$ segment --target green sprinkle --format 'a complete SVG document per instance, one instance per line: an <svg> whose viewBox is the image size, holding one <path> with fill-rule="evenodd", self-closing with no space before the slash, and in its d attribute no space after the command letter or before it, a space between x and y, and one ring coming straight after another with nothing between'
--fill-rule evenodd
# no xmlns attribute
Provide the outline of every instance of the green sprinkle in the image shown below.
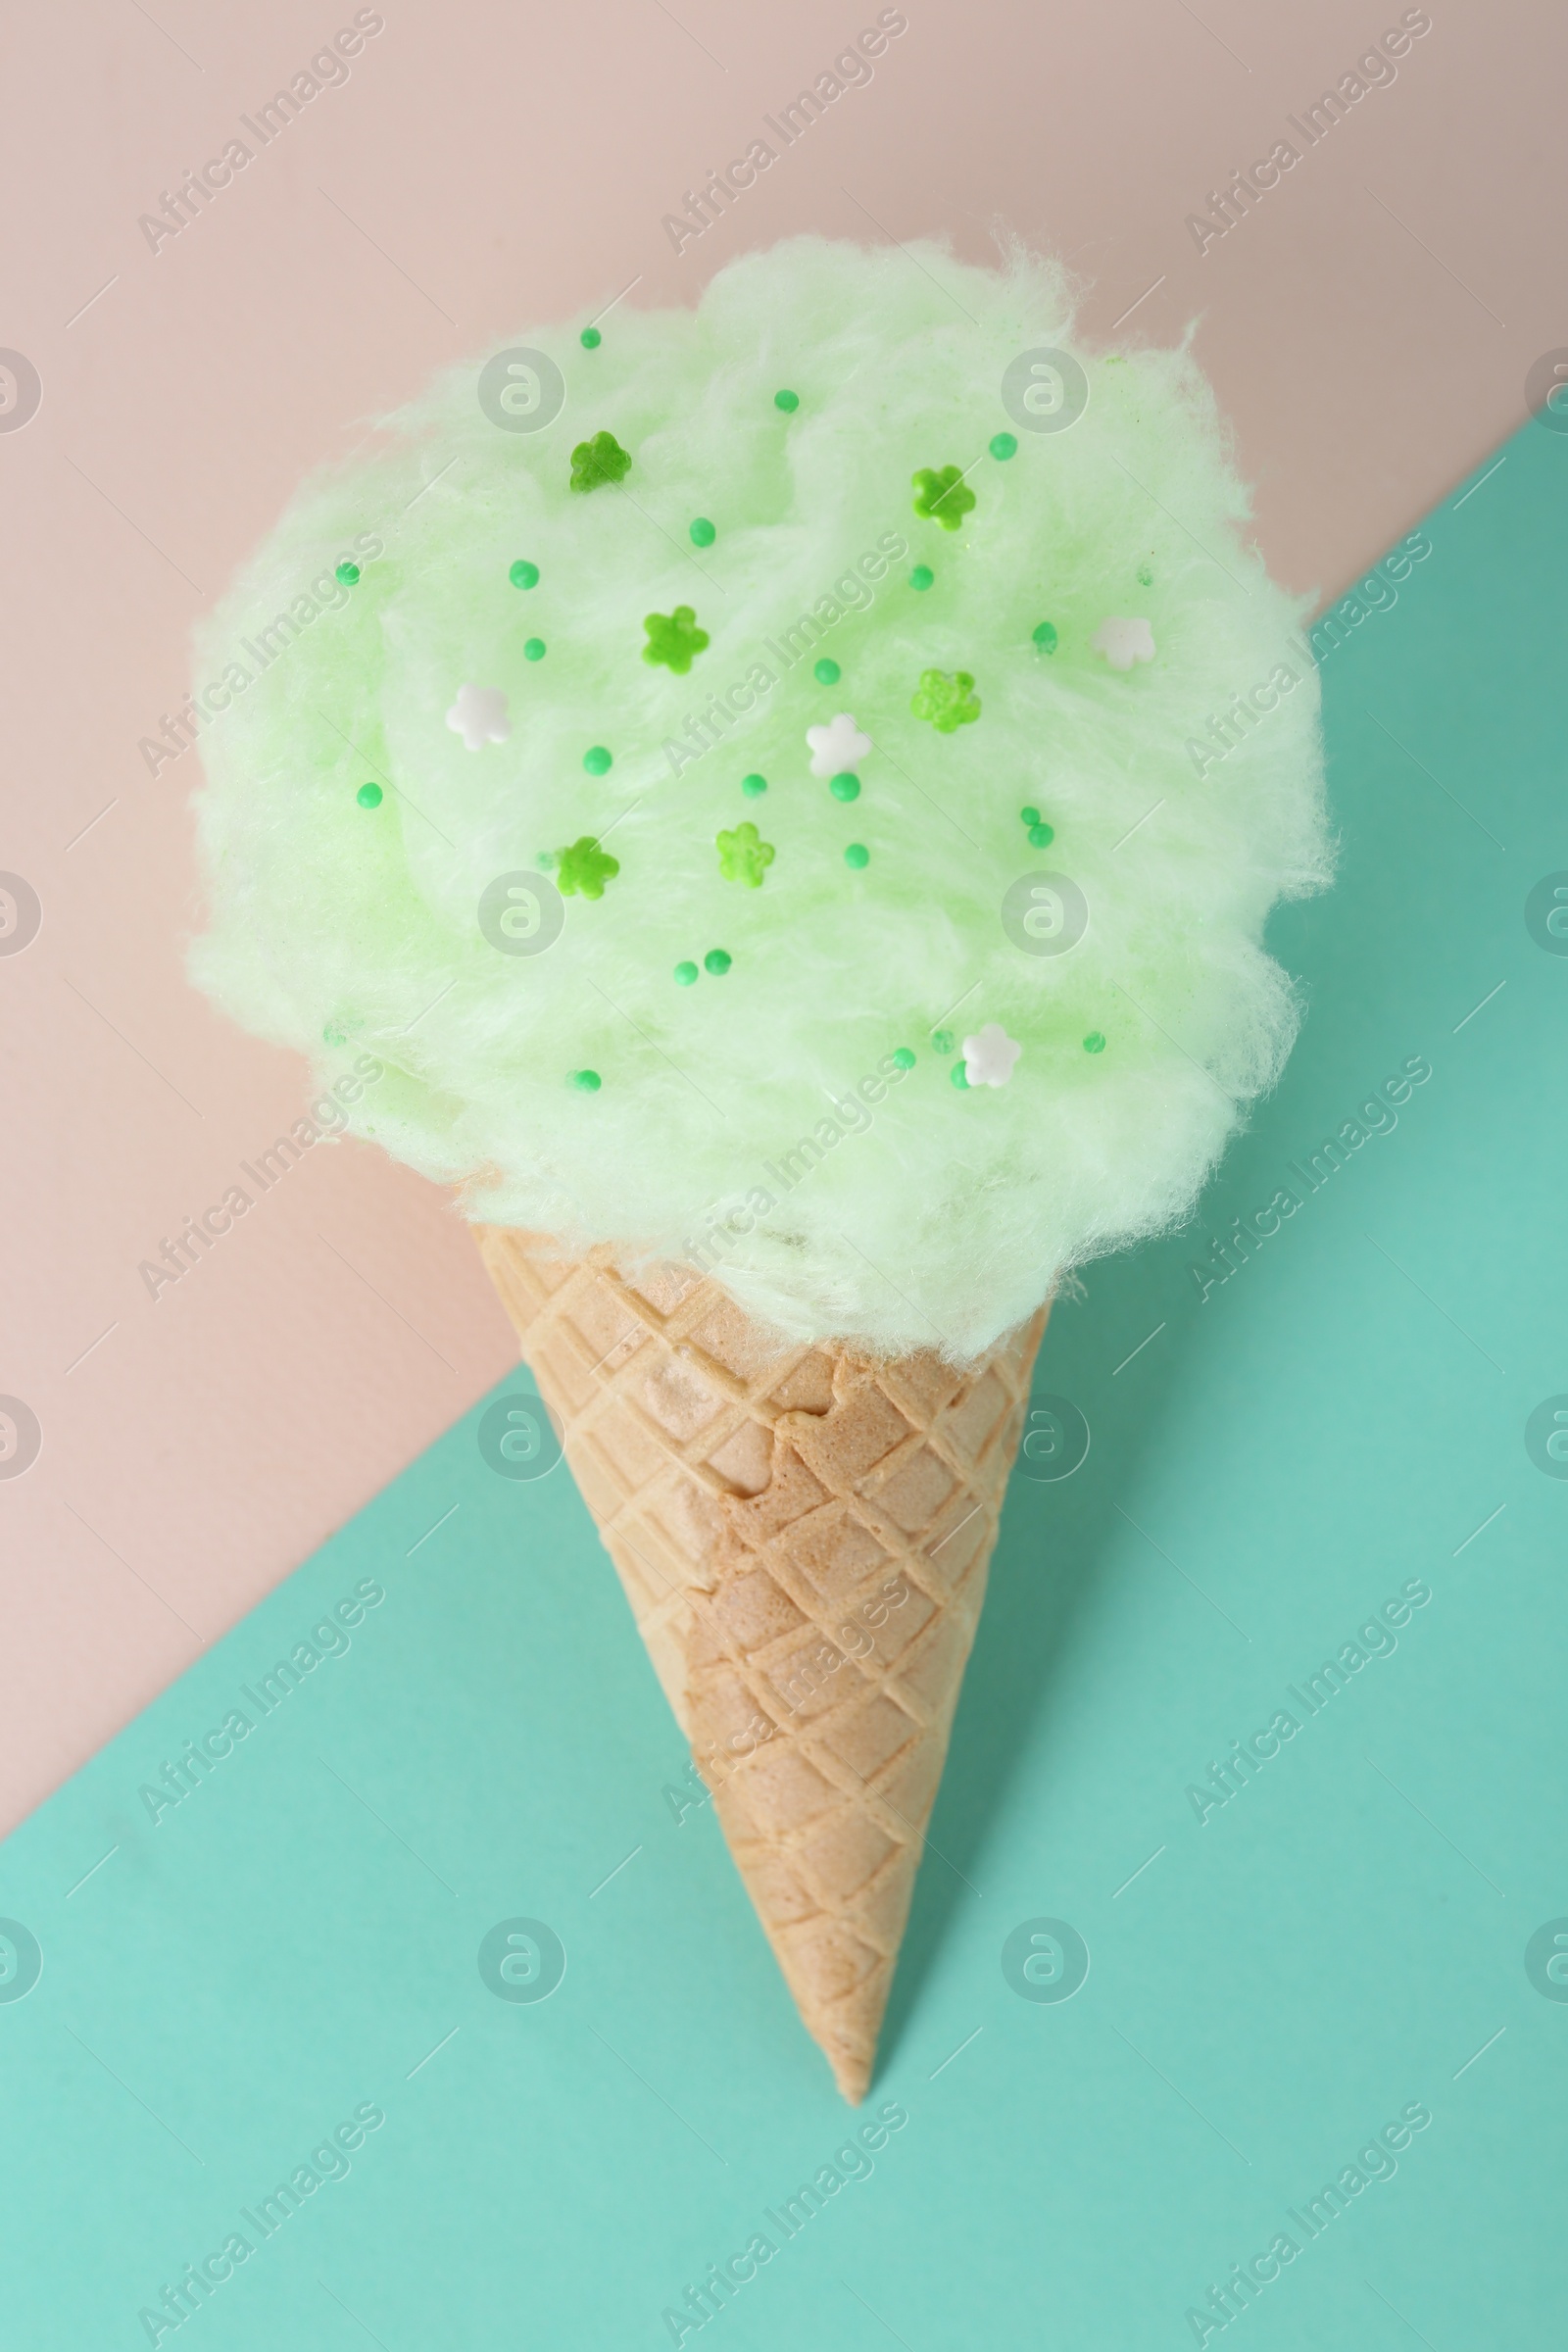
<svg viewBox="0 0 1568 2352"><path fill-rule="evenodd" d="M757 888L762 885L766 867L773 861L776 853L773 846L761 840L757 825L747 820L733 830L721 830L715 837L721 875L724 879L738 881L748 887Z"/></svg>
<svg viewBox="0 0 1568 2352"><path fill-rule="evenodd" d="M582 895L586 900L597 901L603 897L606 884L619 872L618 860L603 851L596 837L584 836L559 853L559 888L564 896Z"/></svg>
<svg viewBox="0 0 1568 2352"><path fill-rule="evenodd" d="M837 800L846 803L852 802L858 797L860 789L859 778L851 771L843 771L833 776L830 781L830 791Z"/></svg>
<svg viewBox="0 0 1568 2352"><path fill-rule="evenodd" d="M602 1083L601 1075L590 1067L573 1071L570 1075L571 1085L580 1092L593 1093L600 1090Z"/></svg>
<svg viewBox="0 0 1568 2352"><path fill-rule="evenodd" d="M832 685L838 683L842 674L840 665L829 658L822 658L815 662L813 673L817 682L822 685Z"/></svg>
<svg viewBox="0 0 1568 2352"><path fill-rule="evenodd" d="M582 765L587 772L599 777L609 771L612 763L612 756L607 747L597 745L589 748L583 757Z"/></svg>
<svg viewBox="0 0 1568 2352"><path fill-rule="evenodd" d="M732 958L729 954L721 949L714 949L708 952L704 959L705 967L710 975L721 976L730 970L732 962Z"/></svg>
<svg viewBox="0 0 1568 2352"><path fill-rule="evenodd" d="M896 1049L891 1057L896 1067L906 1072L915 1066L916 1056L911 1050L905 1048Z"/></svg>
<svg viewBox="0 0 1568 2352"><path fill-rule="evenodd" d="M344 561L335 567L335 577L341 583L350 587L357 585L361 577L360 566L349 561Z"/></svg>
<svg viewBox="0 0 1568 2352"><path fill-rule="evenodd" d="M961 1058L954 1063L950 1072L951 1083L962 1092L968 1089L965 1061Z"/></svg>
<svg viewBox="0 0 1568 2352"><path fill-rule="evenodd" d="M774 394L774 404L777 409L787 414L795 412L800 406L799 394L785 387Z"/></svg>
<svg viewBox="0 0 1568 2352"><path fill-rule="evenodd" d="M710 547L716 537L716 529L712 522L706 517L700 516L693 519L689 526L689 535L694 545L701 548Z"/></svg>
<svg viewBox="0 0 1568 2352"><path fill-rule="evenodd" d="M673 967L673 978L679 986L688 987L696 983L700 976L698 964L690 960L682 960Z"/></svg>
<svg viewBox="0 0 1568 2352"><path fill-rule="evenodd" d="M333 1023L328 1022L323 1028L321 1033L323 1042L333 1048L341 1048L347 1041L344 1033Z"/></svg>
<svg viewBox="0 0 1568 2352"><path fill-rule="evenodd" d="M924 564L918 564L908 574L908 585L916 591L923 593L933 585L935 574L931 567Z"/></svg>
<svg viewBox="0 0 1568 2352"><path fill-rule="evenodd" d="M761 775L753 771L742 779L741 789L746 797L757 798L767 791L767 780Z"/></svg>
<svg viewBox="0 0 1568 2352"><path fill-rule="evenodd" d="M1018 445L1015 435L1003 431L994 436L989 443L990 455L999 462L1009 461L1016 453Z"/></svg>
<svg viewBox="0 0 1568 2352"><path fill-rule="evenodd" d="M559 860L556 852L546 850L536 853L536 865L540 871L548 873L554 871Z"/></svg>
<svg viewBox="0 0 1568 2352"><path fill-rule="evenodd" d="M931 1034L931 1043L934 1051L940 1055L945 1057L954 1052L956 1041L954 1033L944 1029L936 1029Z"/></svg>
<svg viewBox="0 0 1568 2352"><path fill-rule="evenodd" d="M697 625L694 608L679 604L668 616L653 612L645 616L644 625L649 641L643 652L643 660L652 664L664 664L675 674L685 675L690 670L693 661L710 643L709 633Z"/></svg>
<svg viewBox="0 0 1568 2352"><path fill-rule="evenodd" d="M1040 810L1036 807L1026 805L1019 811L1020 819L1026 828L1038 824L1041 820Z"/></svg>
<svg viewBox="0 0 1568 2352"><path fill-rule="evenodd" d="M852 843L844 850L844 862L853 869L858 870L866 867L869 861L869 851L863 844Z"/></svg>
<svg viewBox="0 0 1568 2352"><path fill-rule="evenodd" d="M964 514L974 509L977 500L962 479L960 468L950 465L937 469L921 468L910 477L917 494L913 502L914 512L923 518L936 519L948 531L960 529Z"/></svg>
<svg viewBox="0 0 1568 2352"><path fill-rule="evenodd" d="M1037 848L1047 847L1054 838L1054 828L1049 822L1041 821L1029 827L1027 837L1031 845Z"/></svg>
<svg viewBox="0 0 1568 2352"><path fill-rule="evenodd" d="M570 491L586 493L606 483L619 483L630 469L632 459L610 432L602 430L589 439L576 445L571 452Z"/></svg>
<svg viewBox="0 0 1568 2352"><path fill-rule="evenodd" d="M525 641L523 648L524 658L530 662L536 662L544 658L547 650L545 640L536 636Z"/></svg>
<svg viewBox="0 0 1568 2352"><path fill-rule="evenodd" d="M1102 1033L1096 1031L1088 1034L1083 1041L1083 1049L1087 1054L1096 1054L1104 1050L1106 1041Z"/></svg>
<svg viewBox="0 0 1568 2352"><path fill-rule="evenodd" d="M595 326L590 325L582 331L579 339L582 347L588 351L600 347L603 338L600 330Z"/></svg>
<svg viewBox="0 0 1568 2352"><path fill-rule="evenodd" d="M510 583L519 590L528 590L537 585L540 577L539 566L528 560L519 559L511 565L509 573Z"/></svg>
<svg viewBox="0 0 1568 2352"><path fill-rule="evenodd" d="M921 673L918 689L911 701L910 710L915 716L929 720L940 732L951 734L961 724L976 721L981 713L981 702L972 692L975 682L973 675L961 670L950 675L934 668Z"/></svg>
<svg viewBox="0 0 1568 2352"><path fill-rule="evenodd" d="M1152 568L1146 564L1140 566L1136 575L1139 584L1147 588L1152 585L1153 574Z"/></svg>
<svg viewBox="0 0 1568 2352"><path fill-rule="evenodd" d="M365 782L358 790L356 797L359 805L366 808L373 808L381 805L383 798L382 786L374 782Z"/></svg>
<svg viewBox="0 0 1568 2352"><path fill-rule="evenodd" d="M1058 634L1055 626L1047 620L1037 625L1032 634L1032 641L1039 650L1047 655L1054 654L1058 645Z"/></svg>

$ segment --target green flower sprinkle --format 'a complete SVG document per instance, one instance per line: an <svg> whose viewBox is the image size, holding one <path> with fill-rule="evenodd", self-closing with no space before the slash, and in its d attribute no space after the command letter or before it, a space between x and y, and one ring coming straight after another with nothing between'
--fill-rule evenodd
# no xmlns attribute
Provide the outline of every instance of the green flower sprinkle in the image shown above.
<svg viewBox="0 0 1568 2352"><path fill-rule="evenodd" d="M572 449L569 488L574 492L587 492L606 483L619 483L630 469L632 459L610 432L602 430Z"/></svg>
<svg viewBox="0 0 1568 2352"><path fill-rule="evenodd" d="M1058 634L1054 625L1048 621L1043 621L1032 631L1032 641L1041 652L1050 655L1055 652L1058 642Z"/></svg>
<svg viewBox="0 0 1568 2352"><path fill-rule="evenodd" d="M716 528L708 517L700 516L693 519L689 526L689 536L695 546L705 549L712 545L716 537Z"/></svg>
<svg viewBox="0 0 1568 2352"><path fill-rule="evenodd" d="M579 340L584 350L592 350L598 348L603 340L601 331L595 326L590 325L582 330Z"/></svg>
<svg viewBox="0 0 1568 2352"><path fill-rule="evenodd" d="M981 713L981 704L972 692L975 682L971 674L960 670L950 675L935 668L921 673L918 689L911 701L910 710L915 716L929 720L940 732L952 734L960 724L976 721Z"/></svg>
<svg viewBox="0 0 1568 2352"><path fill-rule="evenodd" d="M759 797L767 791L767 781L761 774L754 772L743 777L741 787L744 795L749 798Z"/></svg>
<svg viewBox="0 0 1568 2352"><path fill-rule="evenodd" d="M994 436L989 443L990 455L999 462L1009 461L1016 453L1018 445L1016 438L1010 433L1004 431Z"/></svg>
<svg viewBox="0 0 1568 2352"><path fill-rule="evenodd" d="M869 851L863 844L852 843L844 850L844 860L847 865L856 870L863 869L869 863Z"/></svg>
<svg viewBox="0 0 1568 2352"><path fill-rule="evenodd" d="M1087 1054L1098 1054L1104 1050L1106 1041L1102 1033L1096 1031L1088 1034L1083 1041L1083 1049Z"/></svg>
<svg viewBox="0 0 1568 2352"><path fill-rule="evenodd" d="M536 662L544 658L547 650L546 643L543 639L536 636L526 640L523 647L524 658L530 662Z"/></svg>
<svg viewBox="0 0 1568 2352"><path fill-rule="evenodd" d="M896 1049L891 1057L896 1067L906 1072L915 1066L916 1056L911 1050L905 1048Z"/></svg>
<svg viewBox="0 0 1568 2352"><path fill-rule="evenodd" d="M342 584L352 587L359 583L361 576L360 567L350 561L344 561L335 567L335 578Z"/></svg>
<svg viewBox="0 0 1568 2352"><path fill-rule="evenodd" d="M795 412L800 406L799 394L785 387L774 394L774 404L777 409L787 414Z"/></svg>
<svg viewBox="0 0 1568 2352"><path fill-rule="evenodd" d="M933 585L935 574L931 567L920 564L912 568L908 576L908 585L917 592L925 592Z"/></svg>
<svg viewBox="0 0 1568 2352"><path fill-rule="evenodd" d="M685 987L695 984L700 976L698 964L690 960L682 960L673 967L673 978L678 985Z"/></svg>
<svg viewBox="0 0 1568 2352"><path fill-rule="evenodd" d="M373 808L381 805L383 798L382 786L374 782L365 782L358 790L356 796L358 804L365 808Z"/></svg>
<svg viewBox="0 0 1568 2352"><path fill-rule="evenodd" d="M724 879L737 881L755 889L762 885L765 869L775 858L775 847L761 840L756 824L748 821L731 830L719 832L716 837L721 875Z"/></svg>
<svg viewBox="0 0 1568 2352"><path fill-rule="evenodd" d="M921 468L910 477L917 494L913 502L914 512L923 518L938 520L946 530L955 531L961 527L963 516L976 506L976 498L963 481L959 467L950 465L937 469Z"/></svg>
<svg viewBox="0 0 1568 2352"><path fill-rule="evenodd" d="M968 1089L965 1061L960 1058L954 1063L950 1071L950 1079L952 1084L962 1092Z"/></svg>
<svg viewBox="0 0 1568 2352"><path fill-rule="evenodd" d="M825 685L832 685L839 682L842 672L839 664L829 658L824 657L814 663L813 674L818 684Z"/></svg>
<svg viewBox="0 0 1568 2352"><path fill-rule="evenodd" d="M721 976L729 971L733 960L729 954L721 949L714 949L708 952L704 959L705 967L710 975Z"/></svg>
<svg viewBox="0 0 1568 2352"><path fill-rule="evenodd" d="M618 860L603 851L596 837L584 836L559 853L558 887L564 896L580 895L589 900L598 901L603 897L606 884L619 872Z"/></svg>
<svg viewBox="0 0 1568 2352"><path fill-rule="evenodd" d="M512 585L520 590L528 590L537 585L540 577L539 566L530 561L519 559L510 566L509 577Z"/></svg>
<svg viewBox="0 0 1568 2352"><path fill-rule="evenodd" d="M955 1034L945 1029L936 1029L931 1034L932 1049L940 1055L945 1057L954 1052L956 1041Z"/></svg>
<svg viewBox="0 0 1568 2352"><path fill-rule="evenodd" d="M709 633L697 626L694 608L679 604L668 616L651 612L645 618L644 625L649 641L643 652L643 659L650 663L666 665L673 673L683 675L689 671L693 661L710 643Z"/></svg>
<svg viewBox="0 0 1568 2352"><path fill-rule="evenodd" d="M600 1091L602 1080L599 1073L589 1068L584 1068L570 1072L570 1082L576 1090L588 1093Z"/></svg>
<svg viewBox="0 0 1568 2352"><path fill-rule="evenodd" d="M586 772L597 777L607 773L612 764L612 756L607 747L597 745L589 748L583 757L582 764Z"/></svg>
<svg viewBox="0 0 1568 2352"><path fill-rule="evenodd" d="M851 771L843 771L831 777L829 788L832 795L841 802L851 803L858 797L860 789L859 778Z"/></svg>

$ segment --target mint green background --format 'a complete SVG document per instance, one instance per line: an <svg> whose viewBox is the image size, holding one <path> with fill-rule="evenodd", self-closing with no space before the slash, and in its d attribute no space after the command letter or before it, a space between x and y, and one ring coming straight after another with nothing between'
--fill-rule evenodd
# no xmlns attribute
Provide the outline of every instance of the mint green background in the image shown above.
<svg viewBox="0 0 1568 2352"><path fill-rule="evenodd" d="M1231 1282L1200 1302L1188 1272L1200 1230L1098 1267L1052 1320L1037 1385L1076 1399L1094 1430L1088 1462L1059 1486L1015 1479L870 2102L905 2103L907 2127L738 2297L721 2324L730 2347L1058 2345L1118 2352L1193 2342L1183 2313L1413 2099L1434 2122L1246 2314L1250 2352L1544 2344L1561 2334L1568 2014L1526 1981L1528 1936L1568 1907L1563 1787L1563 1535L1568 1494L1526 1457L1524 1420L1567 1380L1563 1043L1568 968L1525 932L1530 885L1568 860L1562 710L1568 439L1527 424L1498 470L1429 518L1433 554L1323 666L1332 791L1346 849L1337 892L1275 922L1272 941L1311 997L1298 1053L1202 1204L1209 1228L1254 1207L1409 1054L1430 1059L1432 1080ZM480 1460L473 1414L457 1426L13 1837L0 1856L0 1905L40 1938L43 1978L0 2014L7 2185L0 2288L7 2343L80 2352L146 2342L136 2312L367 2099L388 2121L193 2322L208 2351L667 2343L659 2313L843 2144L851 2120L798 2021L709 1810L672 1817L684 1751L568 1477L509 1484ZM365 1575L389 1597L201 1790L153 1828L137 1787ZM1432 1603L1239 1797L1200 1826L1183 1788L1415 1575ZM483 1933L516 1913L551 1922L569 1954L564 1984L535 2007L494 1999L474 1966ZM1089 1981L1059 2007L1018 1999L998 1965L1007 1933L1038 1914L1065 1916L1091 1946Z"/></svg>

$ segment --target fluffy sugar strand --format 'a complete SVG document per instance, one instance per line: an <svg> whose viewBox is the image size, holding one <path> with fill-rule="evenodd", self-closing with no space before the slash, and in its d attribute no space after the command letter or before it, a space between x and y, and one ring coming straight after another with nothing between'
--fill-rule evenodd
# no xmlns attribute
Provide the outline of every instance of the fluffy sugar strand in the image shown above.
<svg viewBox="0 0 1568 2352"><path fill-rule="evenodd" d="M1075 1265L1177 1222L1294 1041L1299 1004L1261 940L1270 906L1328 881L1316 679L1298 635L1305 612L1271 583L1247 535L1248 502L1209 391L1188 349L1091 352L1076 336L1062 272L1020 250L994 270L961 266L939 246L877 250L803 237L723 270L693 312L614 312L592 349L571 325L517 336L560 367L564 405L532 431L533 379L486 410L476 362L383 425L367 454L308 484L201 635L197 675L225 679L231 704L206 727L198 819L211 914L192 955L197 982L243 1026L307 1055L323 1084L367 1053L381 1065L349 1122L460 1197L468 1217L712 1269L748 1308L793 1337L972 1356L1028 1314ZM1042 432L1001 390L1010 363L1041 348L1075 353L1089 396L1075 422ZM1272 707L1221 732L1209 721L1272 678ZM995 1031L1015 1054L1004 1084L967 1040ZM576 490L572 451L630 460ZM829 729L826 774L807 731Z"/></svg>

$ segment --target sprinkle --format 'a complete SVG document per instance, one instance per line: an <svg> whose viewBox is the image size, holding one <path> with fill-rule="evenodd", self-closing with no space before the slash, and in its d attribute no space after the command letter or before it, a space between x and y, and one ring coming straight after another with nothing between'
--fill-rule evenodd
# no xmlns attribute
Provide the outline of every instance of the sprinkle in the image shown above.
<svg viewBox="0 0 1568 2352"><path fill-rule="evenodd" d="M1032 847L1041 848L1048 847L1054 837L1054 827L1048 822L1041 821L1029 827L1027 837Z"/></svg>
<svg viewBox="0 0 1568 2352"><path fill-rule="evenodd" d="M489 742L504 743L511 734L507 696L502 690L466 683L459 688L455 703L445 715L448 728L463 735L466 748L470 752L478 752Z"/></svg>
<svg viewBox="0 0 1568 2352"><path fill-rule="evenodd" d="M945 1029L936 1029L931 1034L932 1049L941 1056L945 1057L954 1052L956 1041L955 1034Z"/></svg>
<svg viewBox="0 0 1568 2352"><path fill-rule="evenodd" d="M599 777L609 771L612 763L612 756L607 747L597 745L589 748L583 757L582 765L587 772Z"/></svg>
<svg viewBox="0 0 1568 2352"><path fill-rule="evenodd" d="M696 983L700 976L698 964L690 960L682 960L673 967L673 978L679 986L688 987Z"/></svg>
<svg viewBox="0 0 1568 2352"><path fill-rule="evenodd" d="M1148 617L1107 616L1101 623L1091 641L1092 650L1102 655L1114 669L1130 671L1135 663L1152 662L1156 649Z"/></svg>
<svg viewBox="0 0 1568 2352"><path fill-rule="evenodd" d="M1139 567L1136 575L1139 584L1147 588L1152 585L1153 574L1151 565L1145 564Z"/></svg>
<svg viewBox="0 0 1568 2352"><path fill-rule="evenodd" d="M700 548L707 548L712 545L716 537L716 528L708 517L700 516L693 519L689 526L689 535L694 545Z"/></svg>
<svg viewBox="0 0 1568 2352"><path fill-rule="evenodd" d="M559 853L559 890L565 896L581 894L586 900L597 901L603 897L606 884L619 872L618 860L603 851L597 837L585 836Z"/></svg>
<svg viewBox="0 0 1568 2352"><path fill-rule="evenodd" d="M749 798L757 798L767 791L767 779L759 773L753 772L743 778L741 786L744 795Z"/></svg>
<svg viewBox="0 0 1568 2352"><path fill-rule="evenodd" d="M539 870L546 873L554 871L559 859L555 852L546 850L537 853L535 861Z"/></svg>
<svg viewBox="0 0 1568 2352"><path fill-rule="evenodd" d="M668 616L651 612L645 616L644 625L649 641L643 652L643 660L652 664L664 664L675 674L685 675L690 669L693 661L710 643L709 633L697 625L694 608L679 604Z"/></svg>
<svg viewBox="0 0 1568 2352"><path fill-rule="evenodd" d="M832 795L841 802L851 803L858 797L860 789L859 778L852 772L844 771L834 775L830 780L829 788Z"/></svg>
<svg viewBox="0 0 1568 2352"><path fill-rule="evenodd" d="M914 566L908 576L908 585L916 591L923 593L933 585L935 574L931 567L924 564Z"/></svg>
<svg viewBox="0 0 1568 2352"><path fill-rule="evenodd" d="M774 860L775 847L761 840L757 825L748 821L731 830L722 830L715 836L722 877L755 888L762 886L765 868Z"/></svg>
<svg viewBox="0 0 1568 2352"><path fill-rule="evenodd" d="M733 960L729 954L721 949L714 949L708 952L704 959L705 967L710 975L721 976L729 971Z"/></svg>
<svg viewBox="0 0 1568 2352"><path fill-rule="evenodd" d="M1058 634L1054 625L1048 621L1042 621L1032 632L1032 641L1039 650L1048 655L1054 654L1058 645Z"/></svg>
<svg viewBox="0 0 1568 2352"><path fill-rule="evenodd" d="M540 577L539 566L528 560L518 559L510 566L509 577L512 585L520 590L529 590L536 586Z"/></svg>
<svg viewBox="0 0 1568 2352"><path fill-rule="evenodd" d="M946 530L955 531L960 528L964 514L975 508L976 498L963 481L959 467L950 465L937 469L921 468L911 477L916 494L913 504L915 513L923 518L938 520Z"/></svg>
<svg viewBox="0 0 1568 2352"><path fill-rule="evenodd" d="M1001 1088L1008 1084L1022 1050L1020 1043L1010 1039L1000 1024L990 1021L976 1034L962 1040L963 1064L967 1086Z"/></svg>
<svg viewBox="0 0 1568 2352"><path fill-rule="evenodd" d="M869 863L869 851L863 844L852 843L844 850L844 860L847 865L856 870L863 869Z"/></svg>
<svg viewBox="0 0 1568 2352"><path fill-rule="evenodd" d="M347 1042L345 1034L333 1023L329 1022L321 1030L322 1039L329 1047L340 1048Z"/></svg>
<svg viewBox="0 0 1568 2352"><path fill-rule="evenodd" d="M590 325L582 330L579 340L584 350L593 350L600 346L603 338L600 330L595 326Z"/></svg>
<svg viewBox="0 0 1568 2352"><path fill-rule="evenodd" d="M969 1082L966 1073L965 1063L960 1059L953 1064L950 1074L951 1083L960 1091L967 1090Z"/></svg>
<svg viewBox="0 0 1568 2352"><path fill-rule="evenodd" d="M570 1082L576 1090L593 1094L601 1089L602 1081L599 1073L589 1068L584 1068L570 1072Z"/></svg>
<svg viewBox="0 0 1568 2352"><path fill-rule="evenodd" d="M774 405L778 410L787 414L795 412L800 406L799 394L785 387L774 394Z"/></svg>
<svg viewBox="0 0 1568 2352"><path fill-rule="evenodd" d="M1016 453L1018 445L1015 435L1003 431L994 436L989 443L990 455L999 462L1009 461Z"/></svg>
<svg viewBox="0 0 1568 2352"><path fill-rule="evenodd" d="M915 1066L916 1056L911 1050L905 1048L896 1049L891 1057L896 1067L906 1072Z"/></svg>
<svg viewBox="0 0 1568 2352"><path fill-rule="evenodd" d="M350 561L345 561L337 564L334 577L342 584L352 587L359 583L361 576L360 567Z"/></svg>
<svg viewBox="0 0 1568 2352"><path fill-rule="evenodd" d="M1106 1041L1102 1033L1096 1031L1088 1034L1083 1041L1083 1050L1088 1054L1097 1054L1104 1050Z"/></svg>
<svg viewBox="0 0 1568 2352"><path fill-rule="evenodd" d="M1026 805L1019 811L1020 819L1026 828L1038 824L1041 820L1040 810L1036 807Z"/></svg>
<svg viewBox="0 0 1568 2352"><path fill-rule="evenodd" d="M358 790L356 796L358 804L364 808L374 808L382 803L383 791L381 786L374 782L365 782Z"/></svg>
<svg viewBox="0 0 1568 2352"><path fill-rule="evenodd" d="M977 720L981 713L981 704L972 691L975 681L971 674L960 670L950 675L935 668L921 673L918 689L911 701L910 710L915 716L929 720L941 732L951 734L961 724Z"/></svg>
<svg viewBox="0 0 1568 2352"><path fill-rule="evenodd" d="M873 748L870 738L861 731L852 713L837 713L829 725L807 727L806 740L811 755L811 773L818 778L827 778L863 759Z"/></svg>
<svg viewBox="0 0 1568 2352"><path fill-rule="evenodd" d="M530 662L536 662L544 658L547 650L546 643L542 638L535 636L526 640L523 647L524 658Z"/></svg>
<svg viewBox="0 0 1568 2352"><path fill-rule="evenodd" d="M619 483L630 469L631 458L611 433L602 430L572 449L569 489L574 492L587 492L606 483Z"/></svg>
<svg viewBox="0 0 1568 2352"><path fill-rule="evenodd" d="M812 674L820 685L832 685L837 683L841 676L841 669L839 664L829 658L824 657L815 662Z"/></svg>

